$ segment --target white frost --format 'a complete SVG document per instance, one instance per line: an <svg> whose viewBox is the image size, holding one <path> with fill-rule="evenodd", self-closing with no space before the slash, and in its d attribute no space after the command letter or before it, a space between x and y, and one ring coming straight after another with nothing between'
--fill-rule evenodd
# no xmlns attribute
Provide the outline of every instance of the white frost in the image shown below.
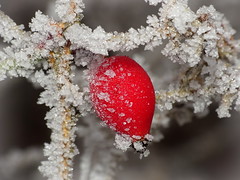
<svg viewBox="0 0 240 180"><path fill-rule="evenodd" d="M108 93L100 92L98 95L97 93L97 97L101 100L105 100L107 102L111 101L110 100L110 95Z"/></svg>
<svg viewBox="0 0 240 180"><path fill-rule="evenodd" d="M105 74L104 72L105 75L110 77L111 78L115 77L116 75L116 74L113 70L109 69L110 70L106 70Z"/></svg>
<svg viewBox="0 0 240 180"><path fill-rule="evenodd" d="M130 136L126 135L116 134L115 139L115 144L114 142L115 147L122 150L122 151L126 151L131 145L132 144L132 140L131 140Z"/></svg>
<svg viewBox="0 0 240 180"><path fill-rule="evenodd" d="M115 109L113 108L107 108L108 111L112 113L116 112L115 111Z"/></svg>

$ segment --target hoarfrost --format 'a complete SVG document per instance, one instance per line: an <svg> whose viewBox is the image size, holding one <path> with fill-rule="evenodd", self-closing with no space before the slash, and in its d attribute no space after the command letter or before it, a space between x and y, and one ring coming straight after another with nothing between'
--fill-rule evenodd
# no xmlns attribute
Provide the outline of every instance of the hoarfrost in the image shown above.
<svg viewBox="0 0 240 180"><path fill-rule="evenodd" d="M183 34L186 33L187 28L190 27L191 24L190 23L196 19L196 16L192 10L188 7L186 3L188 1L184 0L178 0L168 11L168 17L173 20L174 25L179 32L179 33Z"/></svg>
<svg viewBox="0 0 240 180"><path fill-rule="evenodd" d="M100 92L98 95L97 93L97 97L101 100L105 100L107 102L111 101L110 100L110 95L108 93Z"/></svg>
<svg viewBox="0 0 240 180"><path fill-rule="evenodd" d="M240 110L240 101L239 94L240 82L239 77L240 73L239 66L239 40L233 40L235 31L221 13L217 12L213 6L204 6L195 13L188 7L187 0L144 0L151 5L161 4L157 15L148 15L146 21L146 27L141 26L137 29L131 28L125 32L107 32L100 26L93 29L82 23L84 4L81 0L57 0L55 10L59 17L58 22L39 11L37 11L29 26L31 31L24 31L23 25L18 25L0 10L0 35L9 46L0 51L0 80L10 77L24 77L41 86L44 90L40 95L37 103L44 104L50 108L45 117L48 127L52 131L50 143L45 144L44 153L48 158L40 167L40 171L49 179L72 179L72 170L73 158L78 152L76 145L74 145L76 128L78 117L87 115L91 110L89 91L86 83L74 84L74 77L77 71L75 66L81 66L80 71L86 67L91 70L94 61L101 63L102 59L112 51L119 51L126 52L144 45L144 50L152 50L166 40L166 44L161 52L172 61L179 64L181 68L174 81L167 84L165 88L156 90L156 101L159 112L153 123L153 131L157 131L156 136L159 141L163 136L159 131L159 127L167 128L171 117L179 113L175 118L180 125L190 122L193 114L206 113L209 105L214 101L220 103L216 111L219 117L230 117L230 112L233 108ZM89 126L87 130L79 127L85 140L86 151L80 168L87 170L80 176L93 179L98 176L104 179L114 176L112 171L116 166L116 157L122 156L111 149L109 159L103 159L109 154L110 140L104 147L107 136L103 130L90 122L86 121ZM143 137L116 134L115 145L118 149L125 151L132 145L132 138L139 140ZM135 142L133 146L139 151L144 151L140 156L145 157L150 153L140 142ZM97 95L100 100L111 101L109 93L101 92ZM91 158L96 151L99 163L94 166L91 165ZM118 97L131 108L133 104L125 96ZM113 70L106 70L105 75L111 78L117 76ZM126 118L123 125L134 121L131 117ZM83 75L89 80L88 69ZM154 140L148 134L145 138L149 141ZM112 108L106 109L112 113L116 111ZM107 81L107 77L101 77L103 81ZM129 72L122 77L131 76ZM181 108L177 107L178 103L184 106ZM118 115L124 117L124 111ZM149 72L149 67L144 65ZM120 71L125 70L120 67ZM129 127L124 130L129 131ZM105 166L107 170L104 174ZM111 128L114 129L114 123Z"/></svg>
<svg viewBox="0 0 240 180"><path fill-rule="evenodd" d="M131 123L132 119L133 118L127 118L126 121L127 123Z"/></svg>
<svg viewBox="0 0 240 180"><path fill-rule="evenodd" d="M162 0L144 0L147 2L151 5L152 5L156 6L157 4L162 2Z"/></svg>
<svg viewBox="0 0 240 180"><path fill-rule="evenodd" d="M115 147L123 151L127 151L127 149L131 146L132 142L132 141L131 137L127 135L117 134L116 133L115 140L115 144L114 142Z"/></svg>
<svg viewBox="0 0 240 180"><path fill-rule="evenodd" d="M116 112L115 111L115 109L113 108L108 108L106 109L112 113Z"/></svg>
<svg viewBox="0 0 240 180"><path fill-rule="evenodd" d="M119 117L124 117L125 115L125 113L119 113Z"/></svg>
<svg viewBox="0 0 240 180"><path fill-rule="evenodd" d="M106 70L105 74L104 72L105 75L110 77L111 78L115 77L116 75L116 73L112 70Z"/></svg>

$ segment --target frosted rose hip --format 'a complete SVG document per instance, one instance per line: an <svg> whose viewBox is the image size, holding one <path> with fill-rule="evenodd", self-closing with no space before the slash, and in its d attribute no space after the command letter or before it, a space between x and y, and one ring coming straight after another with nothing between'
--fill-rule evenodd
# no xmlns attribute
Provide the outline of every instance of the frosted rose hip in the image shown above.
<svg viewBox="0 0 240 180"><path fill-rule="evenodd" d="M90 91L92 103L95 110L100 119L116 131L122 134L126 134L132 136L139 136L142 138L149 133L153 115L155 106L155 95L153 86L151 81L149 77L142 67L133 60L128 57L124 56L113 56L115 57L106 58L99 64L94 65L90 70Z"/></svg>

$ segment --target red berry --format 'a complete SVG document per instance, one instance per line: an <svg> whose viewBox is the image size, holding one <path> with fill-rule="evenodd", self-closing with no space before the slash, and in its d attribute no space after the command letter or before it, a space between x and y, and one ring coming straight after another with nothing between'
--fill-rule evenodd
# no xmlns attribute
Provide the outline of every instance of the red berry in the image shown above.
<svg viewBox="0 0 240 180"><path fill-rule="evenodd" d="M90 91L92 103L95 110L100 119L113 129L121 134L125 134L134 138L136 135L142 139L149 133L153 115L155 106L155 95L152 83L149 77L142 67L133 60L125 56L117 56L113 57L105 58L99 63L90 68Z"/></svg>

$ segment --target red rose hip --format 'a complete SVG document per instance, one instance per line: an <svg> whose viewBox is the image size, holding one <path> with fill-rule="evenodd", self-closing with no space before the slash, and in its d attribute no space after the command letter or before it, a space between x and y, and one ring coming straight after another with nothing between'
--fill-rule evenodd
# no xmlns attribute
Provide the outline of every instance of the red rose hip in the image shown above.
<svg viewBox="0 0 240 180"><path fill-rule="evenodd" d="M120 134L125 134L130 136L134 139L138 138L143 140L145 135L149 134L155 106L155 95L152 83L149 77L142 67L133 60L125 56L112 56L114 57L105 58L101 61L93 64L90 69L90 94L93 106L97 114L100 118L103 121L110 127Z"/></svg>

